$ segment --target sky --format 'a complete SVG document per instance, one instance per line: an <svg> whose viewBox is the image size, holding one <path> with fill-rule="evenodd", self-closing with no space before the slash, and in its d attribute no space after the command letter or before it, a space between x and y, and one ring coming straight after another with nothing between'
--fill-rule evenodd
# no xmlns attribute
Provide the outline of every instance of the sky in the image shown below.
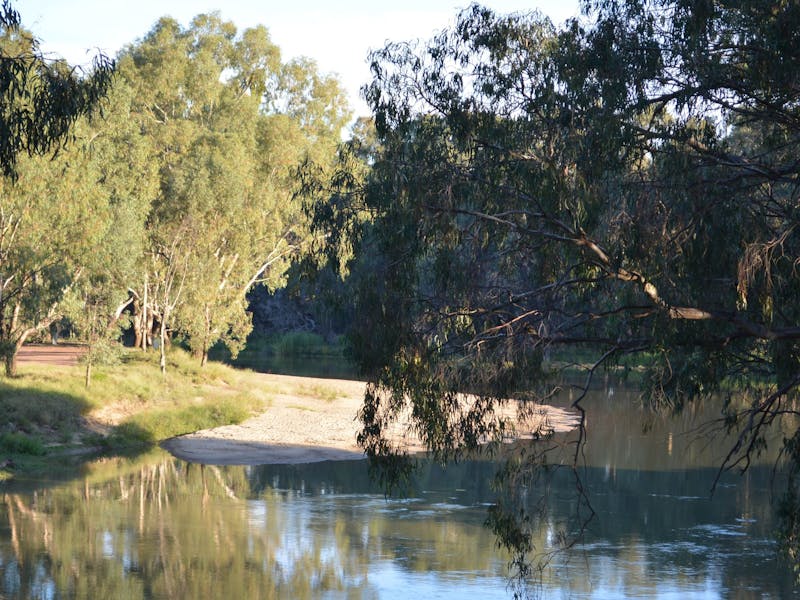
<svg viewBox="0 0 800 600"><path fill-rule="evenodd" d="M12 6L21 14L23 25L39 38L44 51L65 58L71 64L86 65L99 50L112 57L124 46L143 37L161 16L171 16L186 26L196 14L219 11L223 19L233 21L239 30L261 24L267 27L273 40L280 48L284 60L300 56L314 58L321 72L338 74L357 115L368 114L367 106L359 97L359 90L370 78L367 57L369 50L382 47L386 41L426 39L453 22L458 10L467 6L470 0L406 0L402 2L373 0L146 0L12 0ZM540 11L557 23L578 14L578 0L483 0L483 4L501 13Z"/></svg>

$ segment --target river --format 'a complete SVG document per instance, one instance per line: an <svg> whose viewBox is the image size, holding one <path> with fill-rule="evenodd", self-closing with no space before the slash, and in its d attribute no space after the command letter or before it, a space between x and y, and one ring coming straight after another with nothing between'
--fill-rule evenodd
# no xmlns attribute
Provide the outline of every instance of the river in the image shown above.
<svg viewBox="0 0 800 600"><path fill-rule="evenodd" d="M494 535L482 525L495 495L489 484L495 465L483 460L443 468L424 462L406 496L386 498L370 479L365 461L334 462L289 466L221 467L187 464L157 450L142 457L105 457L80 465L54 464L50 476L4 483L0 512L0 596L4 598L224 599L267 598L509 598L508 556L496 546ZM554 557L526 591L545 598L782 598L798 596L789 567L778 559L770 463L766 458L743 475L725 473L712 498L709 494L717 463L727 446L695 428L717 414L715 407L696 407L675 419L648 417L631 393L610 384L587 398L589 440L581 476L596 514L580 544ZM530 490L532 507L545 491L545 508L532 520L532 540L539 551L574 531L575 486L570 471L563 471L541 488Z"/></svg>

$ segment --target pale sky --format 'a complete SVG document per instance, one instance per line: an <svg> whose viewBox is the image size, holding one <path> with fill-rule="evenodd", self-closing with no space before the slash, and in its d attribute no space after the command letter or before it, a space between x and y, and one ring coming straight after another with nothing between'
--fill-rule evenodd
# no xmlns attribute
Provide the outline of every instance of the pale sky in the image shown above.
<svg viewBox="0 0 800 600"><path fill-rule="evenodd" d="M111 57L125 45L143 37L161 16L170 15L185 27L196 14L219 11L223 19L233 21L240 30L260 24L267 26L273 41L281 48L283 60L303 55L314 59L322 72L338 74L357 115L368 114L367 106L359 97L359 88L370 78L367 57L369 50L382 47L386 41L425 39L452 23L459 9L468 5L470 0L412 0L386 2L359 0L261 0L126 0L12 0L12 5L21 15L23 24L41 40L43 50L65 58L72 64L88 64L99 49ZM501 13L526 12L537 9L558 23L578 14L578 0L484 0L483 4Z"/></svg>

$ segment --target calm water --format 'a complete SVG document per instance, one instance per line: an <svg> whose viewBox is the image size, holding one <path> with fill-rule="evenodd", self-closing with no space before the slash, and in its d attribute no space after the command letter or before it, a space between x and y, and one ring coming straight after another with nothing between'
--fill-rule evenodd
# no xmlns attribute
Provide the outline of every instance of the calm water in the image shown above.
<svg viewBox="0 0 800 600"><path fill-rule="evenodd" d="M228 598L508 598L506 556L496 548L493 536L482 524L494 496L487 483L495 467L487 462L466 463L443 470L429 464L420 469L408 498L387 498L370 482L364 462L340 462L295 466L224 467L189 465L158 451L136 459L106 459L87 464L71 475L67 467L57 467L58 481L21 481L4 485L0 514L0 598ZM724 448L695 433L683 434L694 427L690 413L678 421L648 420L648 435L642 433L643 414L634 407L633 397L622 390L604 390L590 398L589 442L584 476L596 514L583 545L553 559L532 593L547 598L782 598L798 596L787 568L778 561L774 544L769 464L758 465L744 476L727 476L712 499L708 498L714 463ZM548 506L534 526L534 541L540 550L553 542L560 530L571 527L575 496L571 478L557 476L546 489ZM713 409L694 416L708 419ZM540 496L531 489L531 503Z"/></svg>
<svg viewBox="0 0 800 600"><path fill-rule="evenodd" d="M234 361L227 360L228 363L236 367L250 369L258 372L284 374L289 375L341 379L358 379L358 370L351 362L339 356L277 356L267 352L261 352L244 349ZM221 355L218 360L226 360Z"/></svg>

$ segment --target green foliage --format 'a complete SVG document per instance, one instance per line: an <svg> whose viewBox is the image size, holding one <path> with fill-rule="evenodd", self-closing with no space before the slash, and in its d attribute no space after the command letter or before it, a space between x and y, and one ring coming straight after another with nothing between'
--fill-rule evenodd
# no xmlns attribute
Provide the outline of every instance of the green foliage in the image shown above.
<svg viewBox="0 0 800 600"><path fill-rule="evenodd" d="M238 423L251 416L260 405L251 398L242 395L242 397L207 401L195 406L188 406L175 410L152 410L135 415L115 428L111 435L112 446L117 447L141 444L150 445L172 437L210 428Z"/></svg>
<svg viewBox="0 0 800 600"><path fill-rule="evenodd" d="M111 366L121 364L124 354L124 348L117 342L113 342L104 339L95 342L81 358L81 362L96 365Z"/></svg>
<svg viewBox="0 0 800 600"><path fill-rule="evenodd" d="M280 285L290 258L306 242L305 218L294 196L293 168L308 157L325 165L331 159L349 112L337 79L317 73L316 65L304 59L285 62L263 26L240 32L217 14L199 15L185 28L167 17L159 21L152 31L123 51L116 65L100 56L89 74L43 57L34 38L19 28L19 16L5 3L0 11L0 53L2 57L3 139L0 150L4 173L0 226L0 347L8 375L15 372L14 356L21 343L66 317L77 335L91 347L116 337L127 323L122 311L129 310L140 346L152 345L154 334L161 339L162 354L175 331L184 334L204 363L211 345L222 340L235 356L251 328L244 295L253 284ZM92 351L86 363L86 386L91 381ZM59 149L52 161L37 157ZM103 96L103 115L96 112Z"/></svg>
<svg viewBox="0 0 800 600"><path fill-rule="evenodd" d="M342 356L342 351L341 346L332 345L326 342L320 335L309 332L290 332L278 337L273 346L275 353L280 356Z"/></svg>
<svg viewBox="0 0 800 600"><path fill-rule="evenodd" d="M795 345L800 335L797 159L800 108L788 65L800 60L800 11L795 3L750 2L693 4L671 1L606 0L585 3L590 19L557 29L539 15L499 15L476 5L462 12L455 25L426 43L391 43L371 55L373 80L364 92L373 109L378 143L367 174L353 147L344 148L334 174L308 169L305 191L318 228L332 242L327 250L331 267L348 276L358 316L350 335L355 357L371 384L362 410L360 442L375 461L391 471L396 450L387 435L393 422L406 419L439 458L456 458L504 431L493 410L509 397L538 402L557 391L561 378L546 357L568 355L573 347L591 353L582 370L584 391L600 368L646 354L645 394L657 404L677 411L691 401L719 392L724 381L759 381L728 393L737 396L739 438L722 466L744 466L763 448L764 428L797 414L795 403L800 376ZM504 515L495 515L499 530L526 553L525 537L515 537ZM464 411L463 392L477 394L476 409ZM579 392L572 407L584 414ZM580 443L573 456L576 468L580 461Z"/></svg>
<svg viewBox="0 0 800 600"><path fill-rule="evenodd" d="M252 327L245 300L246 291L259 281L273 288L281 283L290 257L298 250L306 236L304 218L294 197L293 168L308 155L321 162L329 161L349 113L337 79L319 74L314 63L303 59L281 63L280 53L263 26L239 32L216 13L196 16L186 29L168 17L161 19L143 39L125 50L119 61L121 78L134 92L135 102L130 115L150 144L150 163L156 167L158 184L148 221L148 260L138 281L130 283L143 303L146 296L149 304L140 308L154 316L162 328L181 331L204 363L210 348L220 340L236 356ZM137 322L137 330L147 335L149 323Z"/></svg>
<svg viewBox="0 0 800 600"><path fill-rule="evenodd" d="M121 209L114 190L124 185L107 183L103 161L116 159L107 140L119 138L96 118L101 102L116 115L119 104L114 88L114 63L99 55L90 74L70 67L64 62L43 57L34 37L19 28L19 16L5 3L0 11L2 70L0 92L4 109L0 127L4 132L0 149L3 173L0 230L0 269L3 273L0 301L0 340L8 376L15 373L14 355L23 342L62 317L61 302L85 283L99 289L102 280L113 280L121 271L118 258L122 253L114 237L126 220L116 218L137 203ZM95 155L92 141L105 134L97 143L102 156Z"/></svg>
<svg viewBox="0 0 800 600"><path fill-rule="evenodd" d="M5 433L0 435L0 449L5 452L17 454L22 454L34 456L42 456L46 454L46 450L40 439L20 433Z"/></svg>
<svg viewBox="0 0 800 600"><path fill-rule="evenodd" d="M114 63L102 54L95 58L91 72L85 74L79 69L72 69L62 61L52 61L40 51L38 40L21 28L20 15L11 6L9 0L4 0L0 8L0 89L0 104L3 108L0 124L0 163L3 175L13 179L17 174L17 159L22 152L32 155L43 155L57 151L69 142L76 120L81 116L95 111L112 84Z"/></svg>

